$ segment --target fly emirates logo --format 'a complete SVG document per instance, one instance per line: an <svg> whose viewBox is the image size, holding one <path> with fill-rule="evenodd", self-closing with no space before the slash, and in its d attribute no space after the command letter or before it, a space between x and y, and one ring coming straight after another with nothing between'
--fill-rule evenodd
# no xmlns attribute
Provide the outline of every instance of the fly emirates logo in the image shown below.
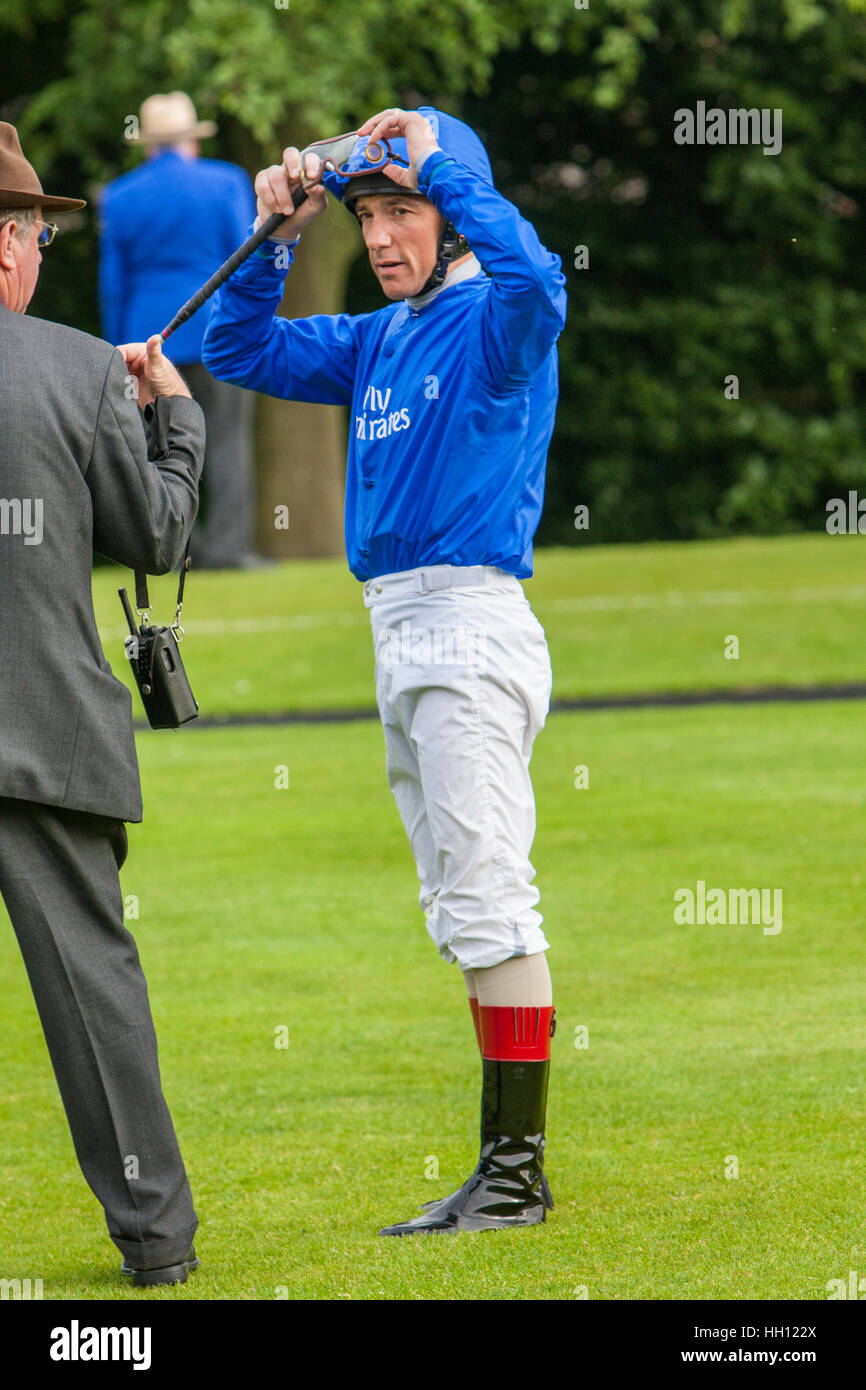
<svg viewBox="0 0 866 1390"><path fill-rule="evenodd" d="M355 416L356 440L375 440L388 437L395 433L410 428L411 418L406 408L389 409L392 392L391 387L383 391L369 384L363 397L362 406L363 413Z"/></svg>

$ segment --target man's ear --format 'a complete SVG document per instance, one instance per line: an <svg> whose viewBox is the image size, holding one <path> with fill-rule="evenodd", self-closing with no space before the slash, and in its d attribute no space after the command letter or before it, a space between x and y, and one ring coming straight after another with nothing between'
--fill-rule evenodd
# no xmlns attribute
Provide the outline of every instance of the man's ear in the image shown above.
<svg viewBox="0 0 866 1390"><path fill-rule="evenodd" d="M12 242L16 235L15 228L16 224L9 222L0 227L0 265L10 269L15 267L14 251L12 246Z"/></svg>

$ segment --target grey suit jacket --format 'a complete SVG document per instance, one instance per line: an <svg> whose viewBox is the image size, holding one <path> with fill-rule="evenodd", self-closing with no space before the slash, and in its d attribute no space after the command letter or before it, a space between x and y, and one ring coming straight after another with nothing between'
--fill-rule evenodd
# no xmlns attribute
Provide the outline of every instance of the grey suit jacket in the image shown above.
<svg viewBox="0 0 866 1390"><path fill-rule="evenodd" d="M10 311L0 303L0 796L83 810L131 821L141 821L141 789L133 735L131 695L111 672L99 641L92 604L91 577L93 549L125 565L159 575L178 565L196 514L205 438L203 412L193 400L181 397L161 398L142 415L130 392L123 355L107 343L71 328Z"/></svg>

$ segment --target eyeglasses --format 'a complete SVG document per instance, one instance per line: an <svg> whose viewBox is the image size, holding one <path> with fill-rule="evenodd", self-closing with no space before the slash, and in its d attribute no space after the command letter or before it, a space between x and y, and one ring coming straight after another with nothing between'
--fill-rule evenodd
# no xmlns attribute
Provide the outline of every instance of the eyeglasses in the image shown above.
<svg viewBox="0 0 866 1390"><path fill-rule="evenodd" d="M38 234L37 240L39 245L47 247L52 243L55 236L59 229L58 225L45 222L40 219L34 219L45 229Z"/></svg>

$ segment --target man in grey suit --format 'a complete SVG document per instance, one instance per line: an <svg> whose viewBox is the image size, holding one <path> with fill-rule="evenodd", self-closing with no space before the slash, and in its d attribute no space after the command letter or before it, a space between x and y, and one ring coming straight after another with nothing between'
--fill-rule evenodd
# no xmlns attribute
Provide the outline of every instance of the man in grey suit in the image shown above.
<svg viewBox="0 0 866 1390"><path fill-rule="evenodd" d="M179 563L196 514L204 445L203 414L155 339L117 349L77 330L27 316L42 257L56 230L42 213L83 207L83 200L45 196L12 125L0 122L0 559L0 890L20 944L81 1168L105 1213L110 1236L125 1257L121 1268L138 1285L181 1283L198 1263L192 1243L197 1223L187 1177L161 1087L155 1034L136 944L125 927L118 871L128 851L124 821L141 821L142 807L129 692L111 673L97 634L91 595L92 551L148 573L164 573Z"/></svg>

